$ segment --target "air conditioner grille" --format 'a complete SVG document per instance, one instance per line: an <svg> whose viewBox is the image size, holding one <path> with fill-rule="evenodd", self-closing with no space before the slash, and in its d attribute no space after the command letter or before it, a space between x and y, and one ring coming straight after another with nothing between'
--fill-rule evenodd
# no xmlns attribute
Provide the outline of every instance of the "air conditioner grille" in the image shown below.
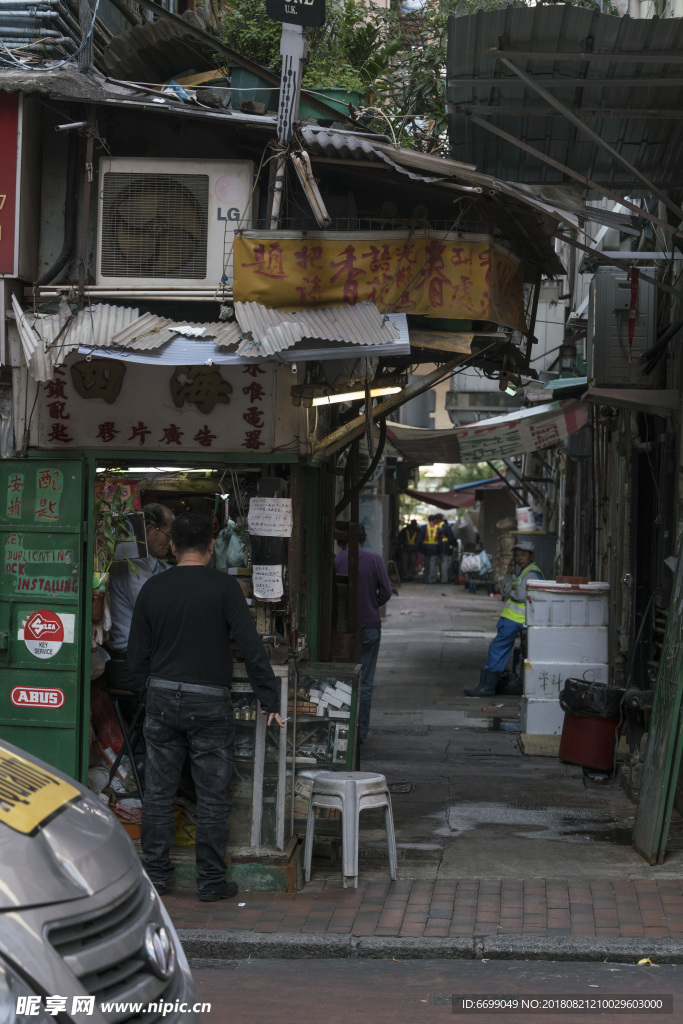
<svg viewBox="0 0 683 1024"><path fill-rule="evenodd" d="M101 240L101 276L204 280L207 274L207 244L209 176L198 174L127 173L107 172L103 177Z"/></svg>

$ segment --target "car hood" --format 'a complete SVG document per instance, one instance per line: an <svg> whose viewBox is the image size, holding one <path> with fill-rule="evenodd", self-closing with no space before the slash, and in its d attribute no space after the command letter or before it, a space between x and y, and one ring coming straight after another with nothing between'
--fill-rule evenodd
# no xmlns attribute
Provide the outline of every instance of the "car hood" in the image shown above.
<svg viewBox="0 0 683 1024"><path fill-rule="evenodd" d="M28 832L12 826L8 821L17 821L2 811L7 806L0 797L0 912L79 898L92 895L118 879L136 860L127 834L111 812L85 788L51 766L3 741L0 745L0 755L19 758L38 768L56 780L67 784L66 801L55 807Z"/></svg>

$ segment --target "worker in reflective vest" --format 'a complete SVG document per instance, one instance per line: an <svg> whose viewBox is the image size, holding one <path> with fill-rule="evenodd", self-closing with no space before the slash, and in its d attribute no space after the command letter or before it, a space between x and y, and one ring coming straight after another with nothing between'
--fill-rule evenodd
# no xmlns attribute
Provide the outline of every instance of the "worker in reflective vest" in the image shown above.
<svg viewBox="0 0 683 1024"><path fill-rule="evenodd" d="M419 547L419 539L420 529L417 522L414 518L410 524L404 527L399 533L398 537L400 550L401 570L401 577L403 581L413 581L417 574L417 562Z"/></svg>
<svg viewBox="0 0 683 1024"><path fill-rule="evenodd" d="M531 540L523 539L517 542L513 554L517 569L513 574L514 563L509 568L509 572L501 581L500 586L501 592L506 601L502 614L498 621L496 638L491 642L486 663L481 672L480 680L476 689L464 691L465 695L478 697L487 696L500 692L511 694L522 692L521 681L514 680L510 686L501 686L499 679L500 674L505 669L514 645L517 634L525 625L526 598L526 586L529 579L544 579L542 571L534 561L534 545Z"/></svg>
<svg viewBox="0 0 683 1024"><path fill-rule="evenodd" d="M424 582L435 585L440 549L440 522L442 517L438 515L432 515L428 517L428 523L420 529L420 548L424 561Z"/></svg>

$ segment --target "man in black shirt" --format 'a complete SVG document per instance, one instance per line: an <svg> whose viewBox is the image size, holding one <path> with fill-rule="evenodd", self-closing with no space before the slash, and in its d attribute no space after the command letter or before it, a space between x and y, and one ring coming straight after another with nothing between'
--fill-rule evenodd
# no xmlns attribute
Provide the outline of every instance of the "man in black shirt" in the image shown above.
<svg viewBox="0 0 683 1024"><path fill-rule="evenodd" d="M189 757L197 795L196 868L199 900L215 901L236 895L237 885L224 879L230 804L228 794L234 751L234 719L230 688L233 666L230 640L233 636L245 660L251 684L269 721L282 726L275 677L242 592L235 578L207 566L214 549L211 519L191 513L174 520L171 529L171 547L178 564L167 572L149 579L141 589L135 605L128 644L127 663L132 676L140 686L148 685L144 733L147 750L141 841L147 872L161 894L173 869L168 855L175 837L173 806L186 753Z"/></svg>

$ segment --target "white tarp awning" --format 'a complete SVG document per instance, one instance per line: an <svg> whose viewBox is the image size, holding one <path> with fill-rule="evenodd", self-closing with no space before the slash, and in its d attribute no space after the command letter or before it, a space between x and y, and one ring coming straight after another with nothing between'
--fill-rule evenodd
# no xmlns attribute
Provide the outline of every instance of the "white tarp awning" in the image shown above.
<svg viewBox="0 0 683 1024"><path fill-rule="evenodd" d="M387 425L387 436L394 448L413 464L430 464L435 462L458 463L476 463L540 450L560 443L587 423L589 405L576 399L554 402L487 419L450 430L431 430L404 426L392 423Z"/></svg>

